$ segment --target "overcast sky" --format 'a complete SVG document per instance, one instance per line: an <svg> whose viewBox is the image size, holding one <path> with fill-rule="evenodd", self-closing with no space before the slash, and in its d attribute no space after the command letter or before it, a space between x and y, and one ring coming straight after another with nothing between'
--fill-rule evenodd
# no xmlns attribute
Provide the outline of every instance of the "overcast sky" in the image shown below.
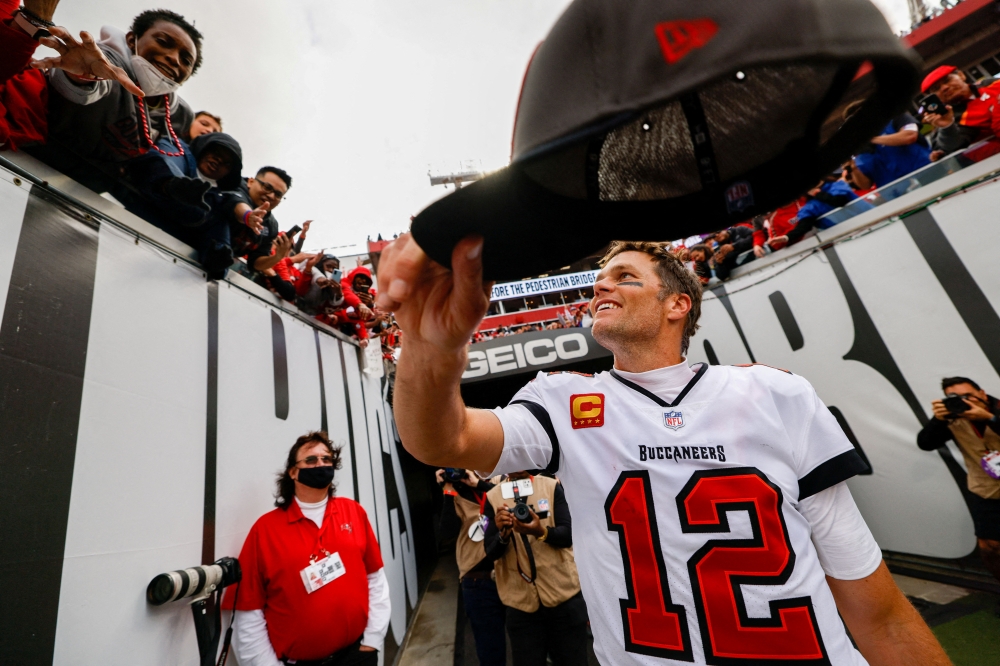
<svg viewBox="0 0 1000 666"><path fill-rule="evenodd" d="M237 138L244 151L245 176L267 163L285 168L294 178L293 188L276 213L283 229L315 219L306 247L313 249L359 243L380 233L387 238L408 228L409 218L446 191L429 185L428 170L451 172L469 161L490 170L507 164L517 95L528 58L569 0L288 0L98 0L63 0L54 19L71 30L97 31L106 23L127 30L133 16L146 8L163 5L188 17L205 36L203 68L180 91L195 110L205 109L223 117L225 131ZM906 0L876 0L896 32L908 25Z"/></svg>

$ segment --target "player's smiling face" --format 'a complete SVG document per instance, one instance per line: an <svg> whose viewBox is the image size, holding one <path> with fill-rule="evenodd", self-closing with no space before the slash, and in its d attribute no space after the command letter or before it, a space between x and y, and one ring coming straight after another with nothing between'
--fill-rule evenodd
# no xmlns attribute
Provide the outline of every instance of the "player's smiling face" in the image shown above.
<svg viewBox="0 0 1000 666"><path fill-rule="evenodd" d="M594 318L592 332L598 343L613 351L623 345L629 346L654 339L659 335L664 316L664 302L659 297L661 282L657 273L653 257L643 252L630 251L617 254L599 273L590 307L591 313Z"/></svg>

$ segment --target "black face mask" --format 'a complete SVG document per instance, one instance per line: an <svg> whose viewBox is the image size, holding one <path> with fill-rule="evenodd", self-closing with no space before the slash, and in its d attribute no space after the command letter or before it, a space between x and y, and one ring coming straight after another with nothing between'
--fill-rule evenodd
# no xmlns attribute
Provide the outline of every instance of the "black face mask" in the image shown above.
<svg viewBox="0 0 1000 666"><path fill-rule="evenodd" d="M300 467L297 480L304 485L317 489L322 489L328 487L332 482L334 475L334 467L329 465L325 466L301 468Z"/></svg>

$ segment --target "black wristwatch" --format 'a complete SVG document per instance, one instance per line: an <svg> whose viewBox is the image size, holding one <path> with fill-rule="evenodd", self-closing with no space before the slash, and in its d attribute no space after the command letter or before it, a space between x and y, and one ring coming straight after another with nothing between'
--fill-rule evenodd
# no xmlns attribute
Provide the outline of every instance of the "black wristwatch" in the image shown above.
<svg viewBox="0 0 1000 666"><path fill-rule="evenodd" d="M13 23L19 27L33 39L38 40L41 38L51 36L51 32L47 29L55 24L41 18L22 7L17 12L13 17Z"/></svg>

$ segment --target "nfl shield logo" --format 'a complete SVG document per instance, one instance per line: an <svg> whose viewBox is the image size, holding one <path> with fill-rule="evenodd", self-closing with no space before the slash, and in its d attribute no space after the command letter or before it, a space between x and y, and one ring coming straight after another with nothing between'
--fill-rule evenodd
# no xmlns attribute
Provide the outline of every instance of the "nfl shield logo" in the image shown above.
<svg viewBox="0 0 1000 666"><path fill-rule="evenodd" d="M664 425L672 430L676 430L684 426L684 422L682 412L676 411L664 413Z"/></svg>

